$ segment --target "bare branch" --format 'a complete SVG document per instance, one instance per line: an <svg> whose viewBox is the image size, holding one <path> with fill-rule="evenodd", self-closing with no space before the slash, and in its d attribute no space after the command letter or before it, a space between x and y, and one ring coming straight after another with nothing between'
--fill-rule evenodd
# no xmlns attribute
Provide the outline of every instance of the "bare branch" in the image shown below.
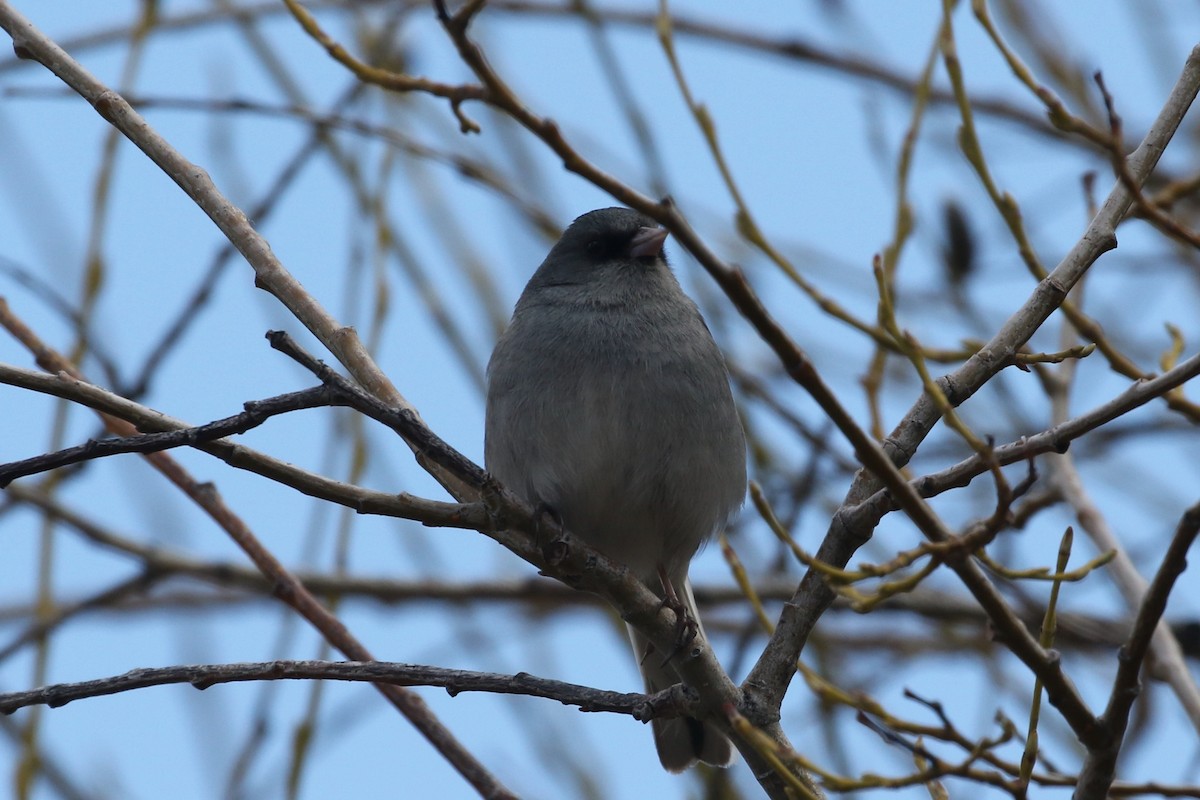
<svg viewBox="0 0 1200 800"><path fill-rule="evenodd" d="M1132 204L1132 196L1119 181L1073 248L985 345L960 368L938 380L951 404L958 406L976 392L1013 358L1019 347L1025 343L1066 297L1067 293L1097 258L1115 245L1115 229ZM761 687L785 687L795 660L814 624L835 596L819 575L809 570L795 596L782 613L777 631L749 679ZM1129 160L1130 171L1142 182L1150 174L1200 88L1200 46L1193 50L1177 82L1145 139ZM920 397L882 446L898 467L906 464L941 417L936 404L927 394ZM871 531L855 528L839 512L816 555L822 562L843 567L857 548L868 539ZM844 500L851 508L879 490L879 475L861 474ZM1086 736L1091 716L1082 705L1071 704L1075 728ZM772 688L771 706L776 706L782 697L782 688ZM1046 684L1052 703L1061 708L1053 690ZM1031 656L1038 651L1028 648L1025 655Z"/></svg>
<svg viewBox="0 0 1200 800"><path fill-rule="evenodd" d="M406 687L428 686L444 688L452 696L466 692L483 692L541 697L578 707L580 711L619 713L646 722L653 718L668 718L686 714L691 710L686 689L678 685L651 696L640 693L620 693L523 674L507 675L383 661L354 662L303 661L278 661L265 662L193 665L135 669L120 675L80 682L56 684L25 691L0 693L0 714L10 714L19 709L35 705L57 708L77 700L172 684L189 684L200 691L221 683L282 680L336 680Z"/></svg>
<svg viewBox="0 0 1200 800"><path fill-rule="evenodd" d="M1070 443L1155 399L1161 398L1200 374L1200 354L1187 359L1161 375L1148 379L1135 381L1129 388L1109 401L1089 411L1039 432L994 448L990 456L1001 466L1017 463L1044 454L1065 452ZM965 486L990 468L983 455L975 454L941 471L914 479L911 484L923 497L930 498L954 488ZM885 490L880 490L857 506L841 511L846 517L848 527L859 529L873 527L887 512L897 507Z"/></svg>
<svg viewBox="0 0 1200 800"><path fill-rule="evenodd" d="M1104 736L1088 746L1088 753L1078 779L1074 800L1103 800L1112 784L1131 709L1141 690L1139 675L1155 634L1159 628L1168 597L1177 580L1187 566L1187 554L1200 532L1200 503L1188 508L1180 520L1155 576L1145 593L1128 640L1121 648L1117 671L1107 706L1101 720Z"/></svg>
<svg viewBox="0 0 1200 800"><path fill-rule="evenodd" d="M249 471L291 487L307 495L327 500L352 508L361 513L379 514L415 520L426 524L475 529L488 529L491 525L489 513L480 503L458 504L420 498L403 492L383 492L347 484L306 470L243 445L224 440L197 442L195 448L221 459L233 467ZM0 364L0 382L71 400L131 424L125 430L131 437L137 430L160 432L187 431L193 426L67 374L46 374ZM5 305L0 299L0 317Z"/></svg>
<svg viewBox="0 0 1200 800"><path fill-rule="evenodd" d="M0 465L0 488L6 487L15 479L91 460L120 454L160 452L183 446L193 446L225 437L244 433L266 422L270 417L294 411L338 404L336 394L322 386L257 401L248 401L244 406L246 410L242 413L201 425L168 432L144 434L88 441L84 444L23 460ZM5 377L0 366L0 382Z"/></svg>

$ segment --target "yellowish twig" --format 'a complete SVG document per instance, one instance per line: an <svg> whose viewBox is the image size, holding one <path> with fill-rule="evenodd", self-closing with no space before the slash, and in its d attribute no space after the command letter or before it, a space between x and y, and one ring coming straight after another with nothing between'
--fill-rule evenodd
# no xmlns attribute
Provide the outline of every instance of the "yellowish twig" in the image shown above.
<svg viewBox="0 0 1200 800"><path fill-rule="evenodd" d="M816 767L791 749L784 749L731 706L725 710L731 726L736 734L759 753L798 796L804 800L819 800L820 796L808 782L803 771L817 772ZM785 762L800 765L801 771L792 770Z"/></svg>
<svg viewBox="0 0 1200 800"><path fill-rule="evenodd" d="M1060 571L1052 573L1045 567L1036 568L1025 570L1015 570L1004 567L993 560L984 553L980 552L975 555L988 569L1010 580L1036 580L1051 581L1056 584L1064 582L1077 582L1083 580L1092 572L1110 563L1116 555L1116 551L1110 550L1090 560L1084 565L1074 570L1067 572Z"/></svg>
<svg viewBox="0 0 1200 800"><path fill-rule="evenodd" d="M993 22L985 0L972 0L972 10L977 19L1008 64L1010 69L1020 82L1030 89L1047 108L1048 117L1053 125L1064 132L1078 134L1089 140L1106 148L1111 147L1111 137L1100 129L1090 125L1081 118L1070 113L1063 102L1048 88L1036 80L1032 72L1006 43Z"/></svg>
<svg viewBox="0 0 1200 800"><path fill-rule="evenodd" d="M894 304L886 271L880 257L875 256L874 271L879 298L879 313L880 325L896 343L896 349L910 361L920 378L925 391L935 403L947 425L962 437L975 452L984 455L989 448L962 420L928 370L921 346L910 332L901 330L896 320Z"/></svg>
<svg viewBox="0 0 1200 800"><path fill-rule="evenodd" d="M1052 353L1018 353L1014 355L1013 362L1022 367L1035 364L1060 363L1068 360L1085 358L1095 351L1096 346L1093 342L1084 345L1076 346L1060 351Z"/></svg>
<svg viewBox="0 0 1200 800"><path fill-rule="evenodd" d="M1028 787L1033 770L1036 765L1038 750L1038 726L1043 688L1041 680L1036 678L1031 706L1025 747L1021 759L1018 779L1022 787ZM1063 579L1054 579L1040 635L1040 645L1048 650L1053 644L1057 621L1056 611L1059 594ZM1069 560L1073 542L1073 529L1068 525L1061 540L1055 572L1060 576L1064 574Z"/></svg>
<svg viewBox="0 0 1200 800"><path fill-rule="evenodd" d="M684 73L674 45L671 18L667 0L660 0L656 29L660 42L684 101L700 129L717 168L735 206L735 225L740 235L760 251L772 262L824 312L872 338L878 347L895 350L895 342L880 329L856 317L824 294L812 283L802 276L792 263L769 241L758 224L733 174L720 143L715 123L706 105L696 100ZM956 350L932 350L925 355L932 360L947 363L961 361L971 354Z"/></svg>
<svg viewBox="0 0 1200 800"><path fill-rule="evenodd" d="M750 603L760 623L769 635L774 633L775 626L763 607L761 599L750 580L742 562L726 536L722 534L719 539L721 550L739 588Z"/></svg>
<svg viewBox="0 0 1200 800"><path fill-rule="evenodd" d="M303 7L298 0L283 0L284 4L304 31L327 51L329 55L363 81L392 91L405 92L417 91L448 99L463 133L477 133L481 130L478 124L466 116L460 107L463 101L472 99L481 100L486 99L486 89L477 85L452 85L369 65L354 56L340 43L323 30L313 14Z"/></svg>

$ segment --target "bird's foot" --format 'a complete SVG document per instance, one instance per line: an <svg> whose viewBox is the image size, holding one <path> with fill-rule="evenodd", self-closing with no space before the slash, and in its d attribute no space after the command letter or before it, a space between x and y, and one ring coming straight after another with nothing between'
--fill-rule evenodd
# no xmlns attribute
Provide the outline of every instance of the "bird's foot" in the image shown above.
<svg viewBox="0 0 1200 800"><path fill-rule="evenodd" d="M557 509L544 502L539 502L535 510L535 542L542 551L543 557L551 564L560 563L566 555L567 545L561 536L564 526L561 515ZM548 531L543 526L545 517L549 517L554 524Z"/></svg>
<svg viewBox="0 0 1200 800"><path fill-rule="evenodd" d="M676 640L673 649L662 662L664 666L686 649L699 633L699 624L689 611L689 607L680 598L666 572L660 566L658 573L663 589L662 607L668 608L674 612L676 617Z"/></svg>

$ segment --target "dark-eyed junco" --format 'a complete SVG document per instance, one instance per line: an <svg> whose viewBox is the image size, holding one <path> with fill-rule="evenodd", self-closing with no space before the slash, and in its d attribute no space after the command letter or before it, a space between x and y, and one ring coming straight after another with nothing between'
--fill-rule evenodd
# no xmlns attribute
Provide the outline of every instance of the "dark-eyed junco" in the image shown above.
<svg viewBox="0 0 1200 800"><path fill-rule="evenodd" d="M683 292L662 254L666 231L641 214L621 207L587 212L572 223L531 278L517 304L510 325L497 344L488 368L485 457L488 470L512 491L558 515L568 530L629 569L660 597L673 587L684 612L699 623L687 572L691 558L743 502L746 482L745 443L723 358L695 304ZM660 761L667 770L682 771L698 760L725 767L733 758L732 746L716 727L691 718L652 721ZM648 691L654 692L679 682L666 653L656 653L644 637L629 629Z"/></svg>

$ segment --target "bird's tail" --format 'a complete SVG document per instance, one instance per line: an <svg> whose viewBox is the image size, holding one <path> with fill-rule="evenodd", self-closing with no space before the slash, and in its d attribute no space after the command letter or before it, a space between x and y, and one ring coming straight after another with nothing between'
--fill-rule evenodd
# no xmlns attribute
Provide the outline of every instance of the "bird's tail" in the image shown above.
<svg viewBox="0 0 1200 800"><path fill-rule="evenodd" d="M673 773L682 772L698 760L715 766L726 767L734 761L734 752L730 741L715 725L690 717L679 717L670 719L652 719L651 723L658 755L664 768ZM630 626L628 630L648 693L658 692L681 681L669 662L664 664L664 656L644 637ZM704 636L690 583L685 577L682 586L676 585L677 593L687 612L698 626L698 635Z"/></svg>

